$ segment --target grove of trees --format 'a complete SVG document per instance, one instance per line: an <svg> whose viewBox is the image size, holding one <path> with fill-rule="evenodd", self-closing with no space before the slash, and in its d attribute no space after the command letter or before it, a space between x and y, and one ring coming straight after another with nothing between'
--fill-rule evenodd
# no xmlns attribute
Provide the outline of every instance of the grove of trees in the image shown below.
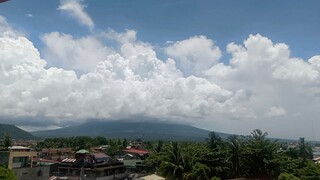
<svg viewBox="0 0 320 180"><path fill-rule="evenodd" d="M223 140L213 132L209 134L208 142L189 143L187 142L176 143L178 142L169 142L155 145L154 151L145 162L152 172L156 172L169 180L188 180L195 179L195 180L240 178L265 179L305 179L320 180L320 166L312 161L312 152L310 147L302 137L299 141L299 145L295 148L281 148L281 144L276 141L266 138L268 134L257 129L252 132L250 136L231 136L227 139Z"/></svg>

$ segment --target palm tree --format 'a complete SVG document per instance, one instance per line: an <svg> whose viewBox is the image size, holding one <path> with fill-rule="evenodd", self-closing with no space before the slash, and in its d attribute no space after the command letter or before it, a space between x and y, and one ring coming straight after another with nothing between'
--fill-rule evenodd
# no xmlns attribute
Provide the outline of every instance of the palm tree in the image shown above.
<svg viewBox="0 0 320 180"><path fill-rule="evenodd" d="M239 175L240 167L240 163L241 151L242 143L240 139L235 135L233 135L228 138L228 145L230 156L230 160L232 163L232 168L234 171L234 176L238 176Z"/></svg>
<svg viewBox="0 0 320 180"><path fill-rule="evenodd" d="M192 167L192 162L191 164L190 159L185 153L184 157L181 153L181 149L177 142L171 142L167 157L165 159L160 165L159 169L160 173L168 179L182 180Z"/></svg>
<svg viewBox="0 0 320 180"><path fill-rule="evenodd" d="M246 138L246 140L243 153L244 153L244 165L245 165L244 169L246 169L246 175L251 177L258 178L262 177L263 178L271 176L272 166L272 161L275 157L275 155L277 151L277 144L269 139L266 138L267 134L266 131L264 134L261 130L257 129L251 133L251 135Z"/></svg>
<svg viewBox="0 0 320 180"><path fill-rule="evenodd" d="M221 138L217 135L216 136L215 132L210 132L209 135L209 141L208 145L211 150L219 150L217 149L218 147L222 142Z"/></svg>

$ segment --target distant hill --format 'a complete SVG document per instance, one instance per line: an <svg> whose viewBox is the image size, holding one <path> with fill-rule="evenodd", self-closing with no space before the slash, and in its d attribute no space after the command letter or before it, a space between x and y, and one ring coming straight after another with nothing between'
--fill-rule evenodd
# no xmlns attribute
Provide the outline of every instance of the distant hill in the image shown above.
<svg viewBox="0 0 320 180"><path fill-rule="evenodd" d="M14 125L4 124L0 124L0 138L2 138L5 133L8 133L12 139L23 140L34 140L39 139L39 138L19 128Z"/></svg>
<svg viewBox="0 0 320 180"><path fill-rule="evenodd" d="M83 136L102 136L110 138L120 138L135 139L140 138L146 140L156 140L160 139L165 140L198 141L203 141L207 138L210 131L202 129L187 125L173 124L168 123L152 122L135 122L113 121L109 121L105 122L88 122L84 124L69 127L53 130L33 132L31 133L36 136L45 138L50 137L60 137ZM224 138L230 135L229 134L221 133L217 133L220 137Z"/></svg>

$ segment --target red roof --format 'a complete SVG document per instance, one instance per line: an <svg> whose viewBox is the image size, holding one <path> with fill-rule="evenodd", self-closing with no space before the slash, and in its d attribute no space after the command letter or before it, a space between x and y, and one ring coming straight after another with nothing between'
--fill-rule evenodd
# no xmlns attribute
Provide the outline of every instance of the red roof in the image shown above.
<svg viewBox="0 0 320 180"><path fill-rule="evenodd" d="M131 149L126 149L122 151L130 153L143 154L149 154L149 151L145 150Z"/></svg>

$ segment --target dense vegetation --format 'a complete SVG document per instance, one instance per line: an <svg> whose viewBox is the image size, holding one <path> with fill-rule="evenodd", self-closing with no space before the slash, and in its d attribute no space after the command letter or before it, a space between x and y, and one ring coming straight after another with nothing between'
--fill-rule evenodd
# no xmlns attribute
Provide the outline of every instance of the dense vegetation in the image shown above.
<svg viewBox="0 0 320 180"><path fill-rule="evenodd" d="M14 172L13 171L1 166L0 167L0 179L3 180L16 180L18 179Z"/></svg>
<svg viewBox="0 0 320 180"><path fill-rule="evenodd" d="M209 134L208 142L204 143L181 143L173 142L164 144L160 141L150 156L145 162L152 172L157 172L168 179L176 179L180 180L197 179L202 180L216 178L226 179L243 177L252 178L275 179L279 177L279 179L320 179L320 166L312 161L311 162L312 154L311 148L305 142L303 138L300 139L299 144L296 148L281 148L281 144L266 138L267 134L259 130L254 130L251 135L246 137L230 136L227 140L223 140L214 133Z"/></svg>
<svg viewBox="0 0 320 180"><path fill-rule="evenodd" d="M12 140L9 134L5 133L3 136L2 140L2 144L0 144L0 149L3 150L7 151L12 144Z"/></svg>
<svg viewBox="0 0 320 180"><path fill-rule="evenodd" d="M311 148L304 140L304 138L300 138L298 146L294 148L288 148L284 145L268 138L266 133L259 130L255 130L248 136L231 136L226 139L223 139L213 132L209 134L206 142L164 142L159 140L158 142L143 142L140 138L138 144L144 144L141 148L148 149L152 152L144 162L150 174L155 172L169 179L186 180L197 179L201 180L212 179L223 179L245 177L249 178L280 179L284 180L289 179L320 179L320 166L312 161L312 152ZM48 139L38 143L37 148L54 148L71 147L75 150L82 149L89 149L90 147L108 144L109 148L105 152L113 157L120 150L128 145L127 139L107 139L103 137L83 137L58 138Z"/></svg>

